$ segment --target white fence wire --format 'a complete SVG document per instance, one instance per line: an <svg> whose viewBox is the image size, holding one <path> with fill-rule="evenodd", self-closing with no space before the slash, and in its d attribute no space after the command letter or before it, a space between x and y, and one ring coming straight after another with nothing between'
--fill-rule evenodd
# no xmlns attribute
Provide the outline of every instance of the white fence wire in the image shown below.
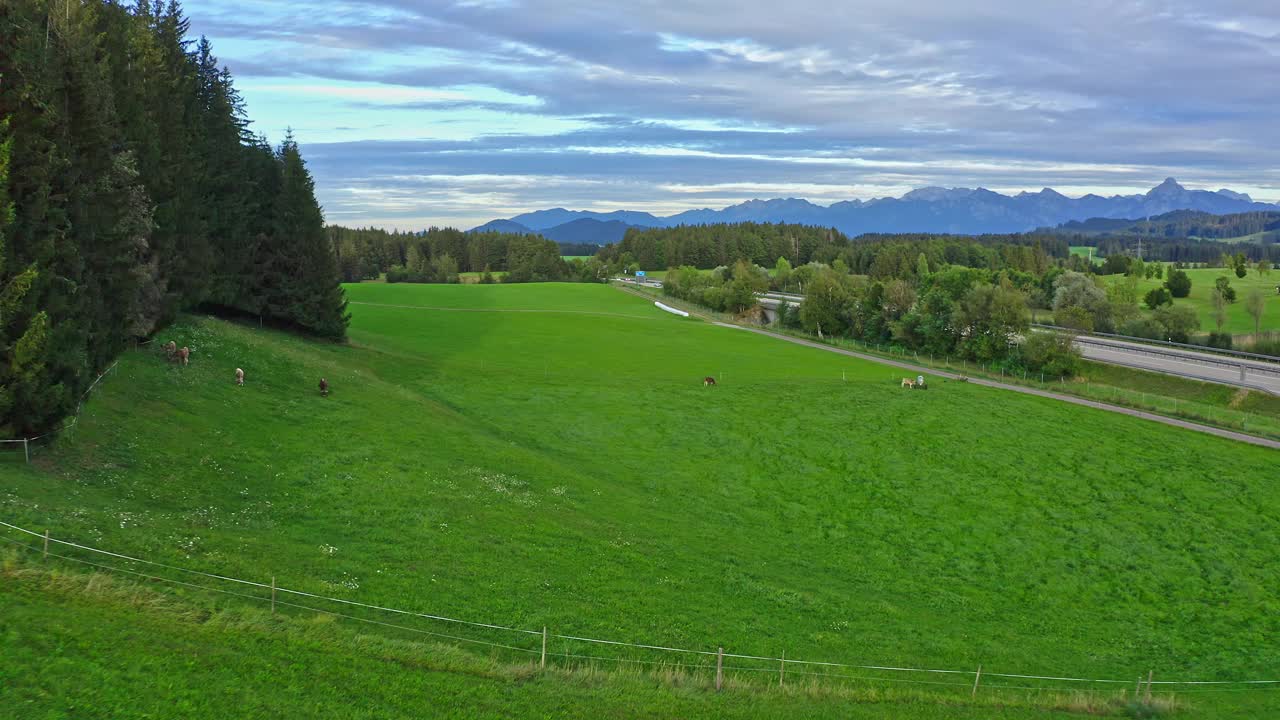
<svg viewBox="0 0 1280 720"><path fill-rule="evenodd" d="M73 428L77 422L83 406L84 401L92 390L97 386L100 381L115 369L118 364L118 360L101 373L81 395L79 399L75 410L71 417L59 427L37 436L22 438L0 440L0 445L21 445L27 461L30 462L30 458L32 446L42 440L49 438Z"/></svg>
<svg viewBox="0 0 1280 720"><path fill-rule="evenodd" d="M975 680L985 678L1132 687L1134 680L995 672L984 670L924 668L884 664L860 664L743 654L587 637L456 618L438 614L399 609L281 587L271 583L260 582L161 563L49 536L2 520L0 526L43 541L43 548L0 535L0 539L39 554L103 570L272 604L458 642L493 647L536 656L705 670L720 664L724 658L772 663L778 667L721 666L724 670L852 679L876 682L897 682L977 688ZM541 649L499 643L407 626L278 599L277 593L396 615L541 638ZM687 663L548 651L547 639L587 643L665 653L683 654L708 659L715 658L716 663ZM1243 691L1254 688L1280 688L1280 679L1216 680L1156 680L1143 673L1138 686L1159 686L1162 693ZM123 561L268 591L269 597L184 581L49 551L50 543ZM829 671L833 669L960 676L970 678L960 682L899 677L868 676ZM983 684L984 689L1056 690L1060 688L1042 686ZM805 667L824 668L819 672L801 670Z"/></svg>

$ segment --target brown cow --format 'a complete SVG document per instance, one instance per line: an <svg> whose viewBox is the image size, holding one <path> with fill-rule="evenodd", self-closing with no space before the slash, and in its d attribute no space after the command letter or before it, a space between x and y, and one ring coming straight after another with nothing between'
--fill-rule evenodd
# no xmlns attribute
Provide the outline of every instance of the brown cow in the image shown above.
<svg viewBox="0 0 1280 720"><path fill-rule="evenodd" d="M709 386L716 386L717 382L715 378L711 376L704 377L704 387Z"/></svg>
<svg viewBox="0 0 1280 720"><path fill-rule="evenodd" d="M914 389L916 385L915 381L907 378L902 379L901 387Z"/></svg>
<svg viewBox="0 0 1280 720"><path fill-rule="evenodd" d="M189 364L190 349L185 346L177 350L176 357L177 362L184 366Z"/></svg>
<svg viewBox="0 0 1280 720"><path fill-rule="evenodd" d="M319 388L321 396L327 396L329 391L329 386L326 379L322 377L319 382Z"/></svg>
<svg viewBox="0 0 1280 720"><path fill-rule="evenodd" d="M235 376L236 384L242 386L244 383L245 374L243 370L238 367L235 371Z"/></svg>
<svg viewBox="0 0 1280 720"><path fill-rule="evenodd" d="M172 362L176 360L177 347L175 341L171 341L163 346L165 352L168 360Z"/></svg>

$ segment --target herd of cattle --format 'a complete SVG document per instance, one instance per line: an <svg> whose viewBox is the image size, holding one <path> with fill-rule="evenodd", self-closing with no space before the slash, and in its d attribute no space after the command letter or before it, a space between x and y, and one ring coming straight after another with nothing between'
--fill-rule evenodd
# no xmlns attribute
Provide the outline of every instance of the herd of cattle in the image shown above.
<svg viewBox="0 0 1280 720"><path fill-rule="evenodd" d="M179 348L173 340L162 346L169 362L185 366L189 364L191 353L190 347L184 346ZM245 385L245 373L243 369L236 367L234 377L236 385L241 386ZM321 377L318 385L321 396L327 396L329 392L329 385L326 379Z"/></svg>

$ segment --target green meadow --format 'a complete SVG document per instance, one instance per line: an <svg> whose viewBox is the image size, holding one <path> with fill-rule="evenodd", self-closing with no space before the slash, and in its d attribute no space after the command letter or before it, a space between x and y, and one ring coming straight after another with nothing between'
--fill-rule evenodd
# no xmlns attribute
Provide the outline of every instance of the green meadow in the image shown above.
<svg viewBox="0 0 1280 720"><path fill-rule="evenodd" d="M1153 669L1157 680L1272 679L1280 662L1280 567L1272 558L1280 538L1275 452L1124 416L962 383L935 382L927 392L903 391L898 370L661 312L646 300L602 285L359 285L347 286L353 316L350 345L336 346L204 317L187 316L159 337L193 347L191 366L175 368L148 347L127 353L87 403L78 424L27 466L11 454L0 459L0 520L137 557L326 596L551 633L551 675L516 669L538 650L539 636L393 617L422 629L517 648L412 646L397 631L285 609L272 620L256 601L76 577L77 567L19 551L0 574L0 638L0 689L39 717L112 702L123 718L181 708L204 717L243 717L223 696L232 691L252 710L325 716L768 717L1058 717L1036 704L1036 681L991 678L969 707L971 677L860 671L822 681L888 695L710 693L707 655L684 659L697 682L657 682L638 674L609 675L618 664L567 655L668 662L671 654L590 644L557 635L850 664L1133 680ZM1179 695L1186 717L1258 717L1280 712L1280 692L1223 685L1222 691ZM729 675L747 684L776 665L733 659ZM142 704L128 704L160 667L171 677ZM334 711L335 687L360 696L349 715ZM574 664L599 666L601 674L558 674ZM323 375L333 391L321 398L315 386ZM900 678L951 683L901 686Z"/></svg>
<svg viewBox="0 0 1280 720"><path fill-rule="evenodd" d="M1102 263L1102 259L1098 255L1096 247L1088 246L1069 246L1070 254L1079 256L1087 259L1091 257L1095 265Z"/></svg>
<svg viewBox="0 0 1280 720"><path fill-rule="evenodd" d="M1227 277L1237 294L1237 301L1228 306L1227 321L1223 327L1224 331L1236 335L1252 335L1255 329L1253 317L1246 310L1245 299L1250 291L1257 289L1265 295L1266 303L1260 326L1263 332L1280 330L1280 292L1276 291L1280 283L1280 270L1274 270L1266 276L1260 276L1256 270L1250 270L1245 278L1237 278L1233 270L1226 268L1195 268L1186 271L1193 282L1189 297L1174 300L1175 304L1185 304L1194 308L1199 316L1201 324L1201 332L1217 331L1211 296L1216 278ZM1162 285L1164 279L1140 279L1140 295Z"/></svg>

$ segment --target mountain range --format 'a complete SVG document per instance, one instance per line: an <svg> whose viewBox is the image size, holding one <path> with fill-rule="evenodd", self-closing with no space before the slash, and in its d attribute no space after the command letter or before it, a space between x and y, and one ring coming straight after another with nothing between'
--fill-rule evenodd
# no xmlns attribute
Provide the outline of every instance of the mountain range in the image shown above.
<svg viewBox="0 0 1280 720"><path fill-rule="evenodd" d="M753 200L720 209L698 209L667 216L622 210L605 213L557 208L531 212L481 225L472 231L500 230L505 232L538 233L557 242L607 244L620 240L628 228L749 222L806 224L835 228L852 237L867 233L908 233L913 232L969 234L1022 232L1094 218L1144 218L1183 209L1216 214L1280 210L1280 205L1257 202L1245 194L1223 189L1215 191L1189 190L1170 177L1144 194L1103 196L1091 194L1072 199L1052 189L1006 195L985 189L928 187L913 190L900 197L842 201L825 207L797 198Z"/></svg>

